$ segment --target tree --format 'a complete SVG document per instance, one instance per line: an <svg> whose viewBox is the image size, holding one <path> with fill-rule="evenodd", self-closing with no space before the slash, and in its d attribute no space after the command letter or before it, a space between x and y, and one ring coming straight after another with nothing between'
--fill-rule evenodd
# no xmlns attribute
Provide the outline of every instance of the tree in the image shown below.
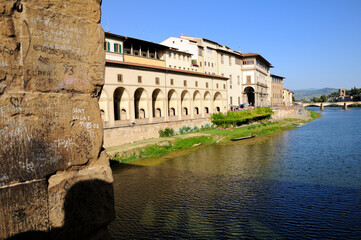
<svg viewBox="0 0 361 240"><path fill-rule="evenodd" d="M327 102L328 99L326 95L322 95L320 98L322 102Z"/></svg>

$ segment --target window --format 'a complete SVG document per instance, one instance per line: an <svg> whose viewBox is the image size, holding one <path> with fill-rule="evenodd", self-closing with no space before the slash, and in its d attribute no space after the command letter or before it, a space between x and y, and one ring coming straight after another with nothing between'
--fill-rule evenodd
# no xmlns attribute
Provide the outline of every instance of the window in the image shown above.
<svg viewBox="0 0 361 240"><path fill-rule="evenodd" d="M246 79L246 84L251 84L251 76L247 76Z"/></svg>
<svg viewBox="0 0 361 240"><path fill-rule="evenodd" d="M229 56L229 64L231 67L232 63L232 58L233 57Z"/></svg>
<svg viewBox="0 0 361 240"><path fill-rule="evenodd" d="M110 51L110 44L111 43L107 42L107 51Z"/></svg>
<svg viewBox="0 0 361 240"><path fill-rule="evenodd" d="M226 85L224 83L223 85L223 89L226 89Z"/></svg>
<svg viewBox="0 0 361 240"><path fill-rule="evenodd" d="M138 76L138 83L142 83L142 76Z"/></svg>
<svg viewBox="0 0 361 240"><path fill-rule="evenodd" d="M195 86L198 87L198 81L195 81Z"/></svg>
<svg viewBox="0 0 361 240"><path fill-rule="evenodd" d="M217 82L216 86L217 90L219 88L219 84Z"/></svg>
<svg viewBox="0 0 361 240"><path fill-rule="evenodd" d="M169 65L169 68L173 67L171 66L173 65Z"/></svg>
<svg viewBox="0 0 361 240"><path fill-rule="evenodd" d="M224 64L224 57L222 53L221 56L221 64Z"/></svg>
<svg viewBox="0 0 361 240"><path fill-rule="evenodd" d="M204 62L204 66L207 66L207 62L205 60Z"/></svg>
<svg viewBox="0 0 361 240"><path fill-rule="evenodd" d="M232 83L232 75L230 73L229 77L229 81L231 85Z"/></svg>
<svg viewBox="0 0 361 240"><path fill-rule="evenodd" d="M200 67L202 67L202 62L200 62Z"/></svg>
<svg viewBox="0 0 361 240"><path fill-rule="evenodd" d="M184 85L186 88L187 84L187 80L184 80Z"/></svg>
<svg viewBox="0 0 361 240"><path fill-rule="evenodd" d="M114 43L114 52L119 53L117 52L121 53L121 45L116 43Z"/></svg>
<svg viewBox="0 0 361 240"><path fill-rule="evenodd" d="M243 65L250 65L254 64L254 60L243 60Z"/></svg>
<svg viewBox="0 0 361 240"><path fill-rule="evenodd" d="M207 81L206 84L206 88L210 87L209 86Z"/></svg>
<svg viewBox="0 0 361 240"><path fill-rule="evenodd" d="M118 82L123 82L123 79L122 74L118 74L117 77Z"/></svg>
<svg viewBox="0 0 361 240"><path fill-rule="evenodd" d="M212 62L211 66L213 67L214 65Z"/></svg>
<svg viewBox="0 0 361 240"><path fill-rule="evenodd" d="M172 79L170 79L170 85L173 85L174 84L174 80Z"/></svg>
<svg viewBox="0 0 361 240"><path fill-rule="evenodd" d="M208 62L208 67L210 67L210 62Z"/></svg>
<svg viewBox="0 0 361 240"><path fill-rule="evenodd" d="M237 79L237 84L240 85L240 76L238 74Z"/></svg>
<svg viewBox="0 0 361 240"><path fill-rule="evenodd" d="M157 76L155 79L155 84L158 85L160 84L160 80Z"/></svg>
<svg viewBox="0 0 361 240"><path fill-rule="evenodd" d="M230 89L232 89L232 85L230 85Z"/></svg>
<svg viewBox="0 0 361 240"><path fill-rule="evenodd" d="M233 100L231 96L230 98L230 103L232 106L233 102L232 100Z"/></svg>
<svg viewBox="0 0 361 240"><path fill-rule="evenodd" d="M170 52L168 52L169 57L172 57L172 53Z"/></svg>

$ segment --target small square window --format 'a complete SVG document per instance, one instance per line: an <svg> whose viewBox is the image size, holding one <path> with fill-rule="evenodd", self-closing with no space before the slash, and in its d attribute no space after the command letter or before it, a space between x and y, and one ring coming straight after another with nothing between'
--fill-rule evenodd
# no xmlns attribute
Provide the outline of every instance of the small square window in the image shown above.
<svg viewBox="0 0 361 240"><path fill-rule="evenodd" d="M138 83L142 83L142 76L138 76Z"/></svg>
<svg viewBox="0 0 361 240"><path fill-rule="evenodd" d="M170 84L173 85L174 85L174 79L170 79Z"/></svg>
<svg viewBox="0 0 361 240"><path fill-rule="evenodd" d="M217 90L219 88L219 84L217 82L216 86Z"/></svg>
<svg viewBox="0 0 361 240"><path fill-rule="evenodd" d="M155 84L158 85L160 84L160 80L157 76L155 79Z"/></svg>
<svg viewBox="0 0 361 240"><path fill-rule="evenodd" d="M184 85L186 88L187 84L187 80L184 80Z"/></svg>
<svg viewBox="0 0 361 240"><path fill-rule="evenodd" d="M207 81L206 84L206 88L210 87L209 86Z"/></svg>
<svg viewBox="0 0 361 240"><path fill-rule="evenodd" d="M226 85L224 83L223 85L223 89L226 89Z"/></svg>
<svg viewBox="0 0 361 240"><path fill-rule="evenodd" d="M198 87L198 81L195 81L195 86Z"/></svg>

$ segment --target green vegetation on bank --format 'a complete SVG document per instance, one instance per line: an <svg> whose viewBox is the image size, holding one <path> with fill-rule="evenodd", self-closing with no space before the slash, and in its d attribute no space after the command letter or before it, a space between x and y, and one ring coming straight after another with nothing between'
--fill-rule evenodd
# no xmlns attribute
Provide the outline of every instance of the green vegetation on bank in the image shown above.
<svg viewBox="0 0 361 240"><path fill-rule="evenodd" d="M225 143L230 142L232 138L238 138L252 135L259 136L271 134L297 127L297 124L308 122L320 117L322 114L312 111L308 111L310 114L310 118L306 120L295 118L287 118L283 120L273 121L264 121L244 126L225 129L217 128L211 128L198 133L201 136L194 136L186 137L186 135L177 135L170 138L164 138L164 141L159 144L153 144L146 146L137 148L130 151L115 154L115 156L111 159L116 162L128 163L146 158L165 156L175 150L188 149L198 146L201 146L218 143Z"/></svg>
<svg viewBox="0 0 361 240"><path fill-rule="evenodd" d="M269 119L273 112L270 107L264 107L262 108L250 109L242 111L232 111L228 112L225 114L221 113L213 114L211 115L211 119L212 123L220 127L239 126L243 124L250 123L256 121L262 120Z"/></svg>

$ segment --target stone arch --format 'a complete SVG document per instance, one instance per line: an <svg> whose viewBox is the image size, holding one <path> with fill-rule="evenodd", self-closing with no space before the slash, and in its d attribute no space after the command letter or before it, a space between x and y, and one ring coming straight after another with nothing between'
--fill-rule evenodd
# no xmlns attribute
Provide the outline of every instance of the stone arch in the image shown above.
<svg viewBox="0 0 361 240"><path fill-rule="evenodd" d="M222 108L222 96L220 92L216 92L214 96L213 101L214 111L217 112L221 112Z"/></svg>
<svg viewBox="0 0 361 240"><path fill-rule="evenodd" d="M120 120L125 120L129 119L129 95L125 88L121 87L116 88L113 95L114 111L114 119L115 121ZM124 111L125 113L125 114L123 113Z"/></svg>
<svg viewBox="0 0 361 240"><path fill-rule="evenodd" d="M178 97L176 91L173 89L172 89L168 91L167 101L168 105L168 115L171 116L176 116L177 114L177 99Z"/></svg>
<svg viewBox="0 0 361 240"><path fill-rule="evenodd" d="M250 86L246 87L244 90L244 93L247 97L247 103L252 106L256 105L255 104L255 91L253 87L248 87Z"/></svg>
<svg viewBox="0 0 361 240"><path fill-rule="evenodd" d="M186 90L184 90L181 94L181 103L182 115L189 115L189 111L191 107L191 100L189 92Z"/></svg>
<svg viewBox="0 0 361 240"><path fill-rule="evenodd" d="M198 90L193 93L193 99L194 111L194 115L198 115L201 114L201 104L202 100L200 92Z"/></svg>
<svg viewBox="0 0 361 240"><path fill-rule="evenodd" d="M146 91L142 88L139 88L135 91L134 96L134 105L135 115L135 119L143 118L147 118L148 117L146 114L148 111L147 95Z"/></svg>
<svg viewBox="0 0 361 240"><path fill-rule="evenodd" d="M153 117L163 117L162 114L163 113L164 113L163 109L164 103L163 105L164 100L164 96L162 91L159 89L155 89L152 94L152 113Z"/></svg>
<svg viewBox="0 0 361 240"><path fill-rule="evenodd" d="M210 95L209 91L206 91L204 94L204 113L206 114L210 114L210 110L212 105L212 101L211 94Z"/></svg>

